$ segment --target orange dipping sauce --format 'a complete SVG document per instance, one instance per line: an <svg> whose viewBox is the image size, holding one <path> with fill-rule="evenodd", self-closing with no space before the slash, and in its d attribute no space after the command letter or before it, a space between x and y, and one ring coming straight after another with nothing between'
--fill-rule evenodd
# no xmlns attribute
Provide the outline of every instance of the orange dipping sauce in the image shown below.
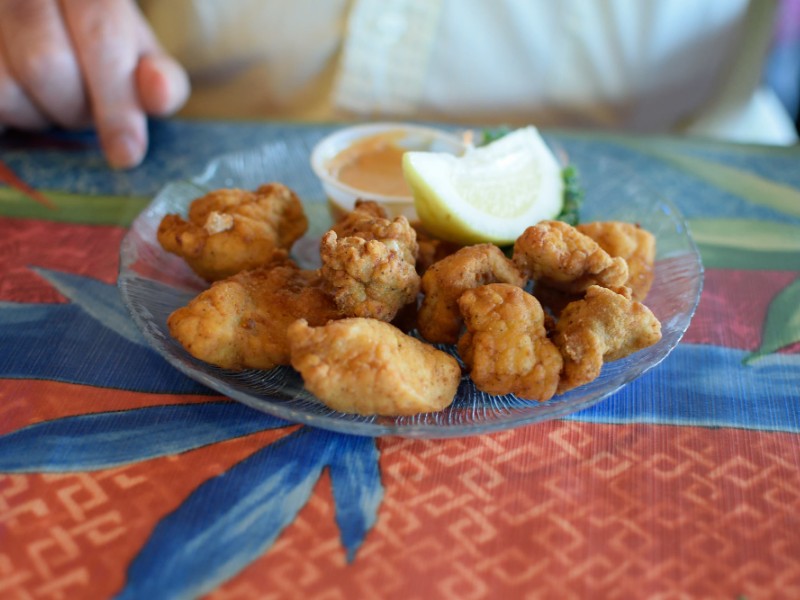
<svg viewBox="0 0 800 600"><path fill-rule="evenodd" d="M329 163L329 170L341 183L356 189L386 196L409 196L411 192L404 179L402 169L402 156L407 151L396 142L404 135L404 131L389 131L359 140L336 155Z"/></svg>

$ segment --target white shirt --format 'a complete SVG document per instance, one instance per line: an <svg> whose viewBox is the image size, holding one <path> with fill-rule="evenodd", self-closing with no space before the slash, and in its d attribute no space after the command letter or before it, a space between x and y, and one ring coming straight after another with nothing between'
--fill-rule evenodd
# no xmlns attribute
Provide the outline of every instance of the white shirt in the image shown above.
<svg viewBox="0 0 800 600"><path fill-rule="evenodd" d="M313 120L396 118L487 125L523 125L597 128L649 132L679 131L731 140L786 144L797 140L790 118L773 95L760 85L762 65L771 40L774 0L178 0L143 0L142 6L166 48L188 68L195 90L184 114L218 117L261 117Z"/></svg>

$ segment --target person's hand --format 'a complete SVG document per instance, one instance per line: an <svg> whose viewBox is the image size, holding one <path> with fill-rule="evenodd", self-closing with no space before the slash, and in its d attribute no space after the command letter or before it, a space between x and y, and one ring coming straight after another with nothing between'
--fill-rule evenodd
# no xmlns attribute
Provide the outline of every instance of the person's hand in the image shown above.
<svg viewBox="0 0 800 600"><path fill-rule="evenodd" d="M133 0L0 0L0 131L4 126L30 130L42 129L54 123L67 129L95 125L105 156L114 168L134 167L142 160L147 148L146 115L166 116L182 106L189 94L188 78L182 67L161 48Z"/></svg>

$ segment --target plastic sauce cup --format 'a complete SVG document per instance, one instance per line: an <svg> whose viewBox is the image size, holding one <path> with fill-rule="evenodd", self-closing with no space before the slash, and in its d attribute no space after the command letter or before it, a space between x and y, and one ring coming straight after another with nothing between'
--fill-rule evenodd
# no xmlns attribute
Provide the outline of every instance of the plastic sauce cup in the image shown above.
<svg viewBox="0 0 800 600"><path fill-rule="evenodd" d="M468 145L456 135L435 128L403 123L382 122L358 125L342 128L322 139L313 149L311 155L311 167L320 180L329 201L332 216L337 219L354 208L355 202L359 199L375 201L384 207L391 217L404 215L411 221L417 220L413 197L402 179L402 152L407 151L420 151L443 152L459 155L463 153Z"/></svg>

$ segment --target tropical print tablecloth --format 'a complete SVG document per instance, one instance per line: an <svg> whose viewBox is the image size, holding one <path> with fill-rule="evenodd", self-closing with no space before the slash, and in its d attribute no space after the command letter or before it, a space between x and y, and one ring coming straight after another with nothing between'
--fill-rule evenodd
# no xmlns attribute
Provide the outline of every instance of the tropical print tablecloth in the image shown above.
<svg viewBox="0 0 800 600"><path fill-rule="evenodd" d="M704 290L694 319L680 346L661 364L592 409L558 420L493 434L446 440L354 437L291 424L226 399L179 373L146 345L122 304L116 286L119 246L129 224L164 183L197 175L213 157L291 136L304 136L309 146L331 128L280 124L170 121L152 124L152 152L143 166L131 172L108 171L91 135L52 133L34 137L5 134L0 143L0 597L24 599L128 598L301 599L372 598L800 598L800 154L800 150L728 145L692 140L550 132L573 157L614 156L681 208L700 250L705 270Z"/></svg>

